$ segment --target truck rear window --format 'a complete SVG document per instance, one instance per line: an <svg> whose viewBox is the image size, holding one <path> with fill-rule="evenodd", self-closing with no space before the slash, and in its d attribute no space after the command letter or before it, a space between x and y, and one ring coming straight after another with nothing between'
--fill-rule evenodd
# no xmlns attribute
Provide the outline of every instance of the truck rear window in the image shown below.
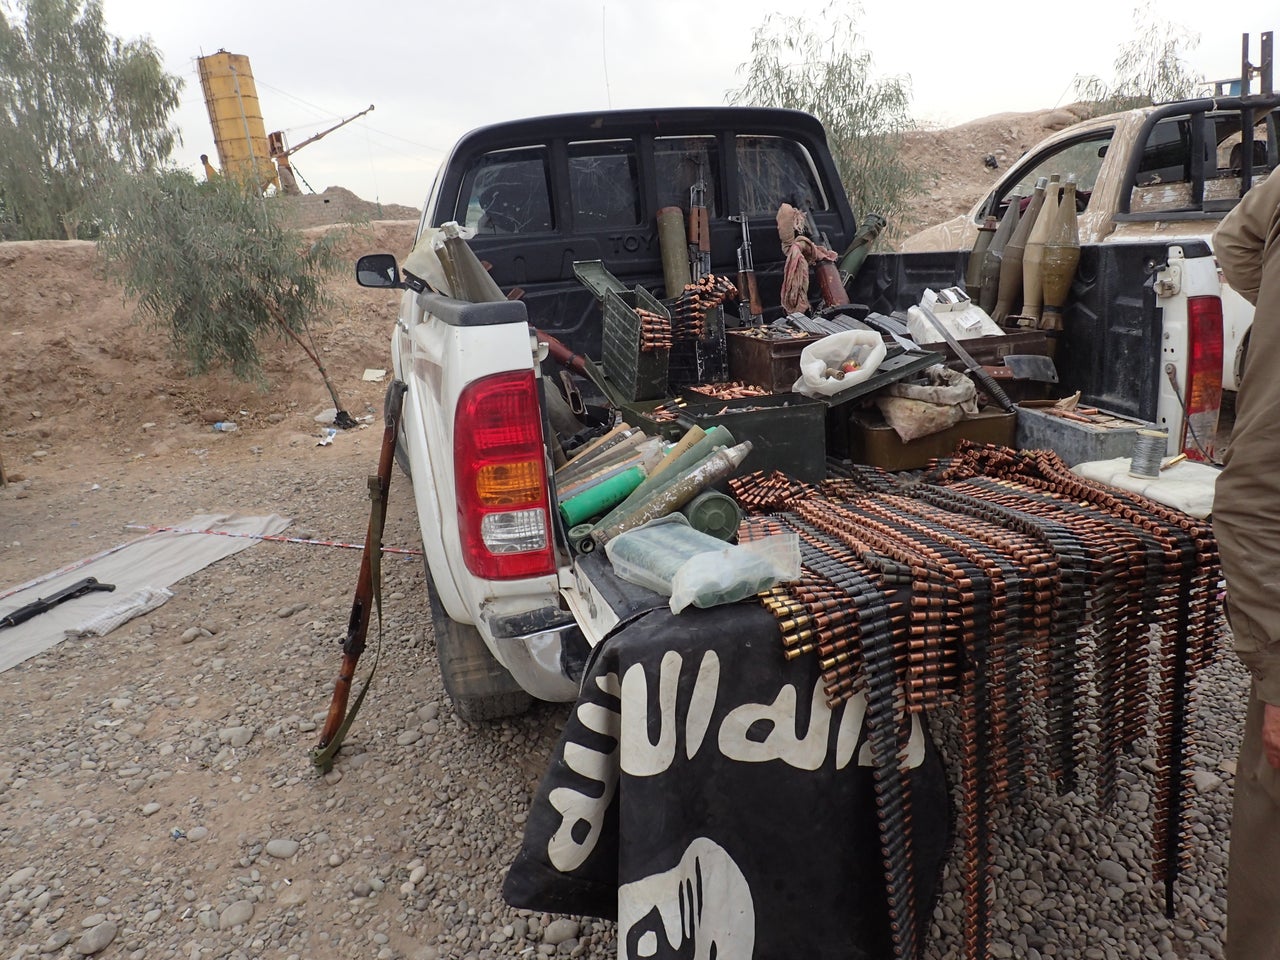
<svg viewBox="0 0 1280 960"><path fill-rule="evenodd" d="M480 234L525 234L551 231L555 227L550 200L550 182L548 152L545 146L536 146L490 152L482 156L467 174L456 219Z"/></svg>
<svg viewBox="0 0 1280 960"><path fill-rule="evenodd" d="M793 141L778 137L745 135L737 137L737 151L740 199L744 212L751 216L774 216L780 204L785 202L802 210L827 210L829 205L816 177L811 159L803 148Z"/></svg>
<svg viewBox="0 0 1280 960"><path fill-rule="evenodd" d="M1241 195L1243 159L1240 113L1236 110L1213 114L1201 114L1163 119L1156 123L1145 144L1130 197L1130 212L1145 213L1226 209ZM1258 119L1253 127L1250 147L1254 182L1262 179L1273 164L1274 123L1268 115ZM1202 137L1200 170L1192 162L1194 124L1198 124Z"/></svg>
<svg viewBox="0 0 1280 960"><path fill-rule="evenodd" d="M718 183L718 152L714 137L663 137L655 139L654 152L658 209L667 206L678 206L687 210L690 205L690 189L697 183L705 184L705 204L711 218L717 217L719 192Z"/></svg>
<svg viewBox="0 0 1280 960"><path fill-rule="evenodd" d="M594 228L632 227L640 223L640 188L636 148L632 140L574 142L568 145L569 183L574 212L575 226L579 228Z"/></svg>

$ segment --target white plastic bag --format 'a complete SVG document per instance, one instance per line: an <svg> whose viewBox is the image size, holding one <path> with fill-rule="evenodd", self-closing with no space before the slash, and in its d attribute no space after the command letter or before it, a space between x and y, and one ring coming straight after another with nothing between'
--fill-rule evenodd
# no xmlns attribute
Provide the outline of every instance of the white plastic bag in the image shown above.
<svg viewBox="0 0 1280 960"><path fill-rule="evenodd" d="M879 332L856 330L833 334L808 345L802 350L799 363L801 374L792 387L793 392L815 397L830 396L869 379L876 372L887 351ZM843 378L828 375L828 370L840 370L841 364L850 359L858 364L858 369L844 373Z"/></svg>

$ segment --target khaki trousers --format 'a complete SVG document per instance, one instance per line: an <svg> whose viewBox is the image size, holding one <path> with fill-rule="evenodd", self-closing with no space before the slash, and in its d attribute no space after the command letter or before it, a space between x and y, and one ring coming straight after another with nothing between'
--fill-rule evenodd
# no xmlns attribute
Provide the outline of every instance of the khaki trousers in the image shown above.
<svg viewBox="0 0 1280 960"><path fill-rule="evenodd" d="M1269 765L1263 752L1261 732L1263 705L1251 684L1244 734L1235 780L1228 881L1228 907L1226 960L1280 960L1280 772Z"/></svg>

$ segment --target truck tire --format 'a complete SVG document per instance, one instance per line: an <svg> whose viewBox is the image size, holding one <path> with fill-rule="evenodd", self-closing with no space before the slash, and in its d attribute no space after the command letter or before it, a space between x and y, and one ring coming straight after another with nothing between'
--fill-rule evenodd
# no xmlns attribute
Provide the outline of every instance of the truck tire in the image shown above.
<svg viewBox="0 0 1280 960"><path fill-rule="evenodd" d="M533 698L521 688L509 672L493 656L474 626L460 623L450 618L440 601L428 569L427 586L434 634L443 684L456 712L463 720L475 723L523 714L531 707Z"/></svg>

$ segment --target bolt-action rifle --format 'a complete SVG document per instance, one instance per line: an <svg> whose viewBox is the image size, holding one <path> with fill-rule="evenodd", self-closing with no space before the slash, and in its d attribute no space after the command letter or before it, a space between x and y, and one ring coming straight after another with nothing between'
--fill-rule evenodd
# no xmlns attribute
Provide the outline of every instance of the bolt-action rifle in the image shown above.
<svg viewBox="0 0 1280 960"><path fill-rule="evenodd" d="M742 326L758 326L762 321L763 309L760 300L749 231L749 221L745 212L738 216L730 216L729 220L741 223L742 235L742 242L737 250L738 271L737 276L737 283L739 299L739 315Z"/></svg>
<svg viewBox="0 0 1280 960"><path fill-rule="evenodd" d="M366 538L346 635L343 645L343 656L327 716L318 742L312 753L312 763L322 773L331 769L333 760L368 691L378 664L377 656L368 678L349 711L347 707L356 666L365 648L371 609L376 606L381 620L381 570L382 536L405 384L397 379L390 385L384 415L384 434L376 475L368 478L369 493L372 502Z"/></svg>

